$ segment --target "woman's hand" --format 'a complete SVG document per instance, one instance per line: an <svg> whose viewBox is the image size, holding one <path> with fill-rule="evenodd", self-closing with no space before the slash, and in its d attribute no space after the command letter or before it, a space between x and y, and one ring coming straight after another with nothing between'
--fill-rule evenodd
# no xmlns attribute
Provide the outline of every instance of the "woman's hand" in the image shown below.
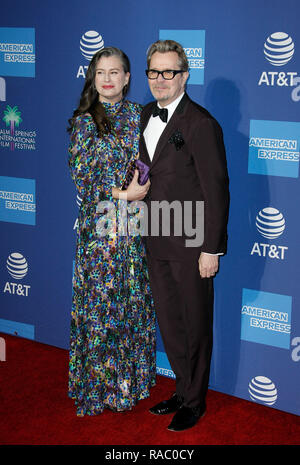
<svg viewBox="0 0 300 465"><path fill-rule="evenodd" d="M127 200L143 200L146 195L149 189L150 185L150 181L148 180L146 184L142 186L138 183L139 170L135 170L134 176L126 191L122 191L127 193Z"/></svg>
<svg viewBox="0 0 300 465"><path fill-rule="evenodd" d="M139 200L143 200L145 197L149 189L150 185L150 181L148 180L146 184L142 186L138 183L138 178L139 174L138 170L135 170L134 176L131 182L126 190L122 190L115 188L112 189L112 194L114 198L126 200L130 201Z"/></svg>

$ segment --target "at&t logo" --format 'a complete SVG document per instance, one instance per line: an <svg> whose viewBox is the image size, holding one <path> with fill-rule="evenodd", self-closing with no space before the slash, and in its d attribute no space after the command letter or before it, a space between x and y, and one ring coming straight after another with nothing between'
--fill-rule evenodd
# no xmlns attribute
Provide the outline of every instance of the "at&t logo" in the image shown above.
<svg viewBox="0 0 300 465"><path fill-rule="evenodd" d="M270 406L274 405L277 400L278 395L276 386L269 378L262 376L257 376L251 380L248 386L248 390L250 395L251 400Z"/></svg>
<svg viewBox="0 0 300 465"><path fill-rule="evenodd" d="M86 60L90 62L94 54L104 48L104 41L101 35L97 31L89 30L82 35L80 41L80 49L81 53ZM81 77L85 78L86 74L86 70L88 69L88 65L80 65L77 72L77 78Z"/></svg>
<svg viewBox="0 0 300 465"><path fill-rule="evenodd" d="M266 61L278 69L279 68L286 65L293 57L295 50L293 39L286 32L274 32L265 41L263 50ZM258 81L258 85L275 86L284 87L295 86L295 79L298 77L297 72L289 71L277 71L263 71Z"/></svg>
<svg viewBox="0 0 300 465"><path fill-rule="evenodd" d="M277 238L284 232L285 226L285 220L282 214L277 209L270 207L265 208L259 212L256 218L256 225L257 229L261 234L263 236L268 239L273 239Z"/></svg>
<svg viewBox="0 0 300 465"><path fill-rule="evenodd" d="M264 45L264 51L265 57L272 65L277 66L282 66L286 64L290 61L294 54L294 44L292 38L288 36L288 34L280 32L271 34L267 39Z"/></svg>
<svg viewBox="0 0 300 465"><path fill-rule="evenodd" d="M28 264L26 258L21 254L16 252L12 252L9 256L6 263L6 267L8 272L13 279L18 281L23 279L27 275L28 271ZM20 284L17 282L6 282L4 289L4 293L8 293L14 295L22 296L27 297L29 294L29 290L31 286L24 284Z"/></svg>
<svg viewBox="0 0 300 465"><path fill-rule="evenodd" d="M284 231L286 226L284 217L280 211L272 207L268 207L263 209L257 214L256 219L256 226L258 231L263 237L267 239L272 240L276 239L282 235ZM262 243L255 242L253 246L251 251L251 255L255 254L259 256L273 258L283 260L285 259L285 254L288 249L287 246L278 245L274 245L266 243L260 242Z"/></svg>

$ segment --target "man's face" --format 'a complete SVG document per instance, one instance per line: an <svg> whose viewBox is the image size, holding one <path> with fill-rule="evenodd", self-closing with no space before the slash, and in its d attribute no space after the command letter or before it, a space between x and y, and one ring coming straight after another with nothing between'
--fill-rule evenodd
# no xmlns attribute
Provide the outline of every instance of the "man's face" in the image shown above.
<svg viewBox="0 0 300 465"><path fill-rule="evenodd" d="M166 106L176 99L181 94L184 92L185 84L189 74L187 71L182 73L178 73L172 80L165 80L160 73L157 79L148 79L150 89L155 99L159 102L161 106ZM149 69L161 71L166 70L180 70L178 63L178 54L172 51L164 53L156 52L152 55L150 63Z"/></svg>

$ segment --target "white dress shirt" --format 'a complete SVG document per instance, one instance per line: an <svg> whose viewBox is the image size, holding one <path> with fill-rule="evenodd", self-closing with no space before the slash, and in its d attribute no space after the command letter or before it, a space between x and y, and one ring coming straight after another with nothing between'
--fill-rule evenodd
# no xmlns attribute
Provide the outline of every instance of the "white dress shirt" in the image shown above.
<svg viewBox="0 0 300 465"><path fill-rule="evenodd" d="M166 123L161 120L159 116L154 117L152 114L150 118L148 124L143 133L146 145L149 155L149 156L152 161L158 141L167 124L172 116L177 106L182 98L184 94L183 92L181 95L168 105L164 107L168 110L168 118ZM162 108L159 102L157 107Z"/></svg>

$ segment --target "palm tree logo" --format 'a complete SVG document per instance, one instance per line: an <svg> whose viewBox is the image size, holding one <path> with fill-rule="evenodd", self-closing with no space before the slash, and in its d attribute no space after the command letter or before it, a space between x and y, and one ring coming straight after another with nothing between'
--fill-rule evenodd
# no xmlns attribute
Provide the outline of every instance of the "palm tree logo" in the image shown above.
<svg viewBox="0 0 300 465"><path fill-rule="evenodd" d="M7 106L5 111L4 109L4 115L3 120L6 124L6 126L10 126L10 135L14 137L15 131L15 127L18 127L22 120L21 116L21 112L19 111L17 106L12 107L8 105ZM11 144L10 149L14 151L14 143L12 140Z"/></svg>

